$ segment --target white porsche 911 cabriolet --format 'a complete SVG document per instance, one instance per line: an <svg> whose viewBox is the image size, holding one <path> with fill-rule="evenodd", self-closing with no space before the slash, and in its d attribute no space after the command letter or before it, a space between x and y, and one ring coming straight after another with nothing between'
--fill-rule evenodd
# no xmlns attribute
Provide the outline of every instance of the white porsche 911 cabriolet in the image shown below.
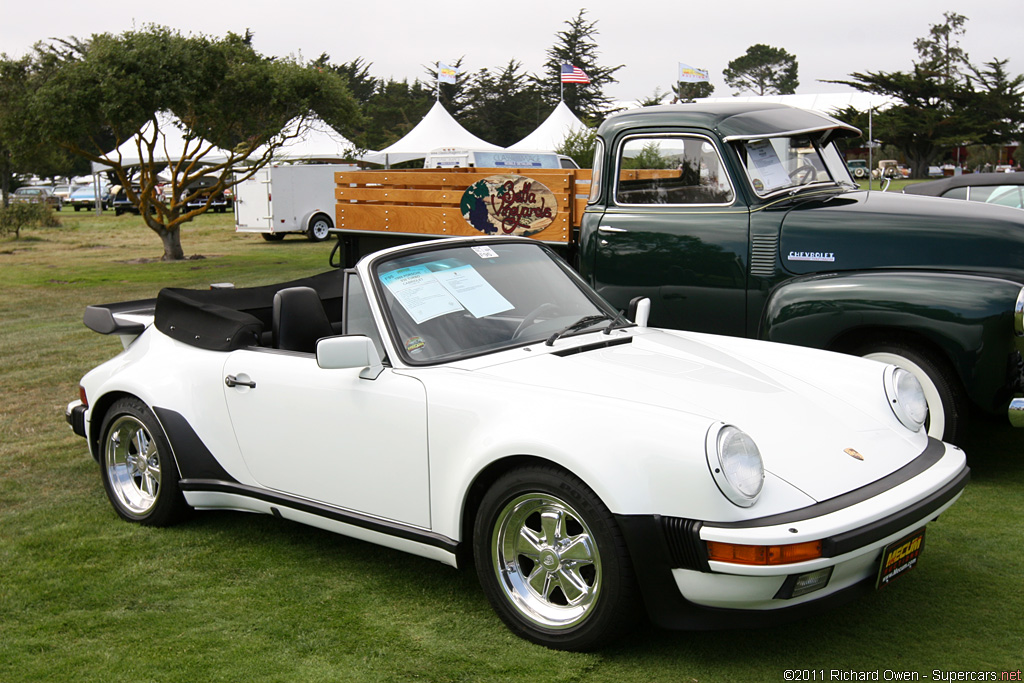
<svg viewBox="0 0 1024 683"><path fill-rule="evenodd" d="M525 638L559 649L593 649L630 625L639 612L665 627L702 628L758 624L804 614L904 577L921 556L926 525L955 502L970 476L962 450L926 436L926 399L911 373L872 361L784 345L646 327L643 300L627 317L608 306L546 246L526 238L483 238L434 241L382 251L362 259L355 267L275 286L197 290L163 289L156 299L88 307L84 322L97 332L121 335L125 351L87 374L65 417L96 459L108 497L121 518L150 526L179 522L191 508L246 510L294 520L455 565L474 564L485 593L507 626Z"/></svg>

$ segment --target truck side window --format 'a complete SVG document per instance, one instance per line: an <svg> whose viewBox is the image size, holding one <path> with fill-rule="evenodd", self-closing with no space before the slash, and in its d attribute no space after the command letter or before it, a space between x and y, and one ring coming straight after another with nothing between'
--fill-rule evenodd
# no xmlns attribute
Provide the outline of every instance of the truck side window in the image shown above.
<svg viewBox="0 0 1024 683"><path fill-rule="evenodd" d="M622 143L618 157L618 176L616 188L616 202L620 204L643 205L701 205L730 204L734 198L733 188L715 147L708 139L694 136L655 136L631 137Z"/></svg>

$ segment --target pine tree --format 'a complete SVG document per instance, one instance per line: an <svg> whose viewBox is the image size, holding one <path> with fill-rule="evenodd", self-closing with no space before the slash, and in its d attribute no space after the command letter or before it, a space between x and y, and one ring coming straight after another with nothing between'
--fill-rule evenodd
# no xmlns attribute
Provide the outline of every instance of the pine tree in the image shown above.
<svg viewBox="0 0 1024 683"><path fill-rule="evenodd" d="M557 105L561 93L568 108L580 118L596 121L602 119L614 110L613 100L602 93L605 86L619 82L613 75L625 65L607 67L599 64L597 46L594 38L598 33L595 21L586 21L586 9L581 9L575 18L564 22L567 28L556 33L557 43L548 50L542 77L536 77L536 84L550 105ZM591 81L587 84L564 84L564 92L561 82L561 68L563 64L570 64L583 70Z"/></svg>

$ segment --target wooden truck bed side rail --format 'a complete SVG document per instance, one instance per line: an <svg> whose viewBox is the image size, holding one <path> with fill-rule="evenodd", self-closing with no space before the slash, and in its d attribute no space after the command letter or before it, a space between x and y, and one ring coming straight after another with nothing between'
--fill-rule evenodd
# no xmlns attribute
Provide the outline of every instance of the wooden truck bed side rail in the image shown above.
<svg viewBox="0 0 1024 683"><path fill-rule="evenodd" d="M364 231L399 235L464 236L481 235L463 217L460 206L464 191L478 181L493 175L519 175L528 177L544 185L556 196L557 212L551 225L530 237L546 242L566 244L572 239L573 228L578 227L589 194L591 171L578 169L509 169L455 168L376 171L348 171L336 173L336 229L343 231Z"/></svg>

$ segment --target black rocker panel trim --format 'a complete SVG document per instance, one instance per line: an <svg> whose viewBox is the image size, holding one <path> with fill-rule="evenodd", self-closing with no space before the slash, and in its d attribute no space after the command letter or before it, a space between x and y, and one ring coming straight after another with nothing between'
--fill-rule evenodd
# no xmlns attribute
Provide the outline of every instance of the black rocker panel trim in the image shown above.
<svg viewBox="0 0 1024 683"><path fill-rule="evenodd" d="M459 542L439 534L367 516L356 512L343 510L286 494L232 482L203 479L182 479L180 486L183 491L205 491L232 494L294 510L379 533L442 549L455 554L459 549Z"/></svg>

